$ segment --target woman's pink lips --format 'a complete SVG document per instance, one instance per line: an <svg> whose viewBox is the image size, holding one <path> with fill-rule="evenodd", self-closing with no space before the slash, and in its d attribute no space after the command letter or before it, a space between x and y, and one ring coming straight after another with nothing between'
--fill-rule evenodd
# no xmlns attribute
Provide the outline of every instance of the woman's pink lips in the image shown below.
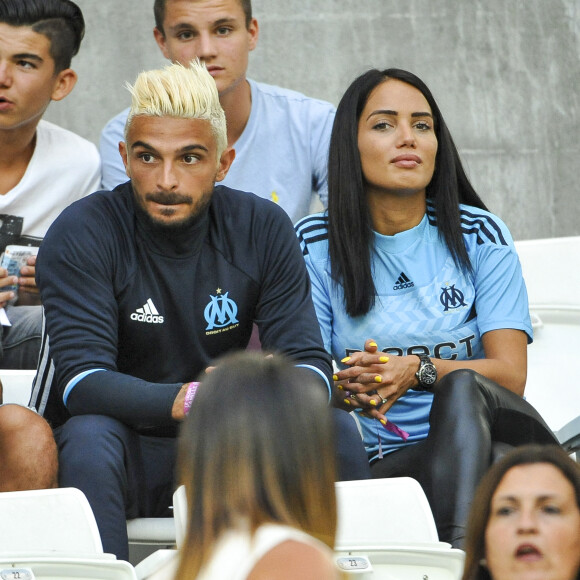
<svg viewBox="0 0 580 580"><path fill-rule="evenodd" d="M401 155L396 157L391 160L391 163L398 167L407 168L413 168L419 165L422 161L420 157L416 155L411 155L407 154L405 155Z"/></svg>
<svg viewBox="0 0 580 580"><path fill-rule="evenodd" d="M516 551L515 556L518 560L529 561L535 561L541 559L542 555L540 551L537 547L532 544L523 544L518 547Z"/></svg>
<svg viewBox="0 0 580 580"><path fill-rule="evenodd" d="M0 110L4 110L10 108L14 105L13 102L12 102L4 97L0 97Z"/></svg>

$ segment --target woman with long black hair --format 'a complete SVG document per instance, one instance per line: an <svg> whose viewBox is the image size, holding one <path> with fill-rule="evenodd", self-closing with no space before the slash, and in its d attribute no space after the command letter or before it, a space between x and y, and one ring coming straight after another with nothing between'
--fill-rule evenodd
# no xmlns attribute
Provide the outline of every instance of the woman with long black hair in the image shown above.
<svg viewBox="0 0 580 580"><path fill-rule="evenodd" d="M325 345L339 368L336 379L338 405L356 411L374 477L413 476L421 482L430 500L441 539L461 548L466 518L475 487L492 460L493 441L514 445L530 441L557 442L538 414L522 400L526 377L526 348L532 337L526 290L512 238L505 224L488 210L467 179L451 136L429 88L414 74L398 69L368 71L353 82L339 104L332 134L329 158L329 211L308 217L296 225L312 281L313 297Z"/></svg>

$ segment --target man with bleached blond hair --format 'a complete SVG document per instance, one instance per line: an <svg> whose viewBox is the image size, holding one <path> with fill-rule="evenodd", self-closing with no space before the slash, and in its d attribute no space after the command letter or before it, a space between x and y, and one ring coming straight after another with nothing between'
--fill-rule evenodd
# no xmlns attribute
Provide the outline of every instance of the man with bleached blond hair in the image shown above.
<svg viewBox="0 0 580 580"><path fill-rule="evenodd" d="M329 356L323 347L312 303L307 274L291 222L282 209L258 196L214 185L225 177L235 155L227 146L225 118L214 81L203 65L195 61L188 69L178 64L140 74L131 90L132 104L120 150L130 181L110 191L99 192L67 208L49 231L40 252L37 276L45 310L47 332L33 396L38 410L52 423L60 454L60 485L78 487L87 495L96 517L105 550L125 559L128 555L125 517L168 515L173 487L176 429L194 400L197 384L193 382L218 354L246 347L255 322L265 351L284 353L328 390L332 374ZM337 412L341 432L355 434L352 440L366 467L366 458L354 423L345 412ZM223 405L235 405L235 401L224 400Z"/></svg>

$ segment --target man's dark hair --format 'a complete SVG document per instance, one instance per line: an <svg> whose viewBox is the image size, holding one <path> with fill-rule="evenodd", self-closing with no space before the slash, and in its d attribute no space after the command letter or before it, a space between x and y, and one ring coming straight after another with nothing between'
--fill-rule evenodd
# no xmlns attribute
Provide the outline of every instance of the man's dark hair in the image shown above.
<svg viewBox="0 0 580 580"><path fill-rule="evenodd" d="M44 35L50 40L50 54L55 64L55 74L70 67L72 57L77 54L85 31L84 19L80 8L70 0L0 0L0 22L13 26L30 26L34 32Z"/></svg>
<svg viewBox="0 0 580 580"><path fill-rule="evenodd" d="M164 35L163 23L165 18L165 12L167 0L155 0L154 5L154 16L157 29ZM239 0L245 16L246 27L249 27L252 19L252 9L251 0Z"/></svg>

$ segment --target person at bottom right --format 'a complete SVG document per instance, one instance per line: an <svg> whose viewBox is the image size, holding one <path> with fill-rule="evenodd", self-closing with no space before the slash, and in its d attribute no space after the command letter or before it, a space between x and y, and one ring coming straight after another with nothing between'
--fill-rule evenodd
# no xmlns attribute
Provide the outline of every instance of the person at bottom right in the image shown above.
<svg viewBox="0 0 580 580"><path fill-rule="evenodd" d="M476 493L468 525L466 541L466 559L463 580L580 580L580 465L574 461L560 447L531 445L513 450L491 468L482 480Z"/></svg>
<svg viewBox="0 0 580 580"><path fill-rule="evenodd" d="M304 218L295 226L312 283L313 298L325 346L340 370L335 374L335 403L340 407L356 411L374 478L410 476L421 482L432 508L440 539L460 549L463 545L466 519L476 486L498 452L524 443L558 443L540 415L522 398L527 372L527 343L533 340L526 289L511 235L505 224L488 210L467 179L456 148L435 99L421 78L401 69L371 70L353 81L340 102L332 132L329 159L329 211Z"/></svg>

